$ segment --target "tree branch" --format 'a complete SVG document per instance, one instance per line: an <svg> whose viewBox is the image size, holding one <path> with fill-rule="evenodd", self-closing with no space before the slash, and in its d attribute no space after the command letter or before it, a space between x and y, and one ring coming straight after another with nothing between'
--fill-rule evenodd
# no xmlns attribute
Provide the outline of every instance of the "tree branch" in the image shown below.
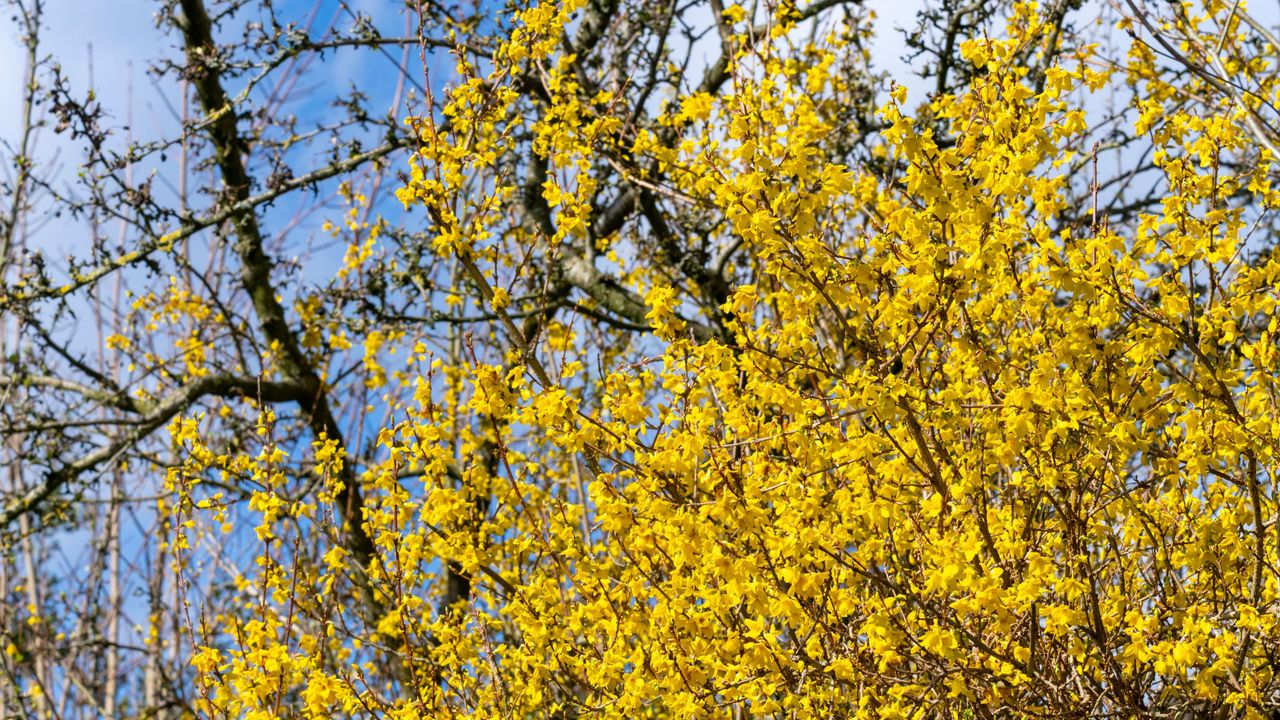
<svg viewBox="0 0 1280 720"><path fill-rule="evenodd" d="M5 506L0 518L0 529L6 528L19 517L34 510L44 501L73 479L119 456L160 427L205 396L235 396L258 397L267 402L298 401L305 397L305 389L294 383L269 381L226 375L211 375L196 380L168 394L149 408L136 426L99 449L46 474L42 482Z"/></svg>

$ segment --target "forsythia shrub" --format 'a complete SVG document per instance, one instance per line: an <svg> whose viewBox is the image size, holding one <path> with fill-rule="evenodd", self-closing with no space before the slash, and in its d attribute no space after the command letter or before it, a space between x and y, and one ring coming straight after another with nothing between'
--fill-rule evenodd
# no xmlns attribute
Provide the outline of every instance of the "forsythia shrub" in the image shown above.
<svg viewBox="0 0 1280 720"><path fill-rule="evenodd" d="M1248 129L1264 97L1188 103L1210 80L1166 82L1149 47L1136 44L1127 64L1102 64L1089 44L1036 67L1053 36L1035 4L1017 5L1002 32L964 41L965 87L913 107L901 86L890 93L865 167L832 160L848 79L834 70L860 52L864 28L823 26L811 35L794 9L723 11L731 56L725 88L693 92L665 109L660 127L635 129L610 93L584 98L580 66L560 41L582 1L522 6L489 65L462 63L442 115L413 122L420 144L400 198L431 235L431 246L478 288L505 356L451 364L389 331L365 339L369 391L389 383L412 389L376 431L378 453L357 463L373 560L363 568L339 540L344 451L322 437L314 441L314 493L284 494L270 415L259 417L260 447L230 453L205 445L195 416L170 427L188 460L170 472L167 513L177 560L195 551L200 529L252 520L257 566L239 568L237 600L213 615L189 608L199 714L215 717L570 718L1264 717L1277 703L1280 415L1277 410L1279 258L1254 252L1254 224L1276 206L1273 157ZM605 156L630 158L629 174L727 240L718 263L728 281L711 311L699 309L694 281L661 273L628 250L627 232L597 236L592 201ZM653 334L629 336L591 329L595 303L529 330L545 259L586 242L618 266ZM1161 174L1159 200L1122 224L1078 201L1103 192L1089 121L1105 91L1128 86L1140 96L1128 120ZM248 513L231 516L205 480L215 474L255 479ZM377 237L348 254L348 271L393 249ZM1206 43L1232 46L1239 24L1217 3L1205 11L1231 31ZM537 223L511 214L533 173ZM524 112L530 77L541 83L536 117ZM522 142L533 149L525 168L503 164ZM558 272L590 274L594 268L569 263Z"/></svg>

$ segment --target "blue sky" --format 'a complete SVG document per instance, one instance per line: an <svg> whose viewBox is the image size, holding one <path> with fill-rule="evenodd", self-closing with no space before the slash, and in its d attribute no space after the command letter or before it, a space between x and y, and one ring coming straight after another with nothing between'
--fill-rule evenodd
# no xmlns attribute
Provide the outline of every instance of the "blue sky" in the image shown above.
<svg viewBox="0 0 1280 720"><path fill-rule="evenodd" d="M46 0L42 52L59 62L78 94L92 89L109 114L108 124L117 127L130 124L132 137L142 141L174 136L180 124L170 108L180 105L178 89L171 79L158 80L146 70L157 57L178 57L177 37L155 24L156 0ZM392 58L365 50L331 53L310 68L303 81L323 86L322 91L296 101L286 109L304 120L332 112L327 105L335 94L354 84L370 97L370 110L382 113L389 109L397 78L400 53L389 48ZM898 59L903 47L896 28L910 24L922 0L874 2L880 33L873 52L877 61L894 79L908 86L914 99L923 97L923 86ZM24 55L14 26L5 19L0 45L0 97L0 141L17 141ZM86 226L65 217L45 225L30 242L55 257L88 253ZM285 0L276 3L281 15L302 21L315 12L315 28L351 24L338 0ZM37 139L37 159L59 158L60 168L53 179L61 187L75 178L78 152L47 127ZM351 0L351 9L371 12L380 31L388 37L406 34L401 3L384 0ZM293 230L288 252L304 251L327 240L317 229L326 216L315 215ZM343 248L335 247L316 253L308 267L308 279L321 284L330 277ZM88 532L74 532L60 537L70 572L87 558ZM266 212L264 225L270 232L283 228L297 208L283 202ZM432 83L438 89L454 65L449 57L432 58ZM303 171L323 158L307 158L302 153L319 154L325 147L301 147L294 166ZM390 215L399 214L399 203L387 192L379 209ZM151 169L175 179L175 165L136 169L137 177ZM88 346L100 341L93 332L75 333L75 342ZM420 73L417 50L408 53L414 74ZM143 607L138 605L134 621L141 619ZM310 204L310 197L296 199L297 203ZM337 211L325 215L336 220ZM8 151L0 150L7 162Z"/></svg>

